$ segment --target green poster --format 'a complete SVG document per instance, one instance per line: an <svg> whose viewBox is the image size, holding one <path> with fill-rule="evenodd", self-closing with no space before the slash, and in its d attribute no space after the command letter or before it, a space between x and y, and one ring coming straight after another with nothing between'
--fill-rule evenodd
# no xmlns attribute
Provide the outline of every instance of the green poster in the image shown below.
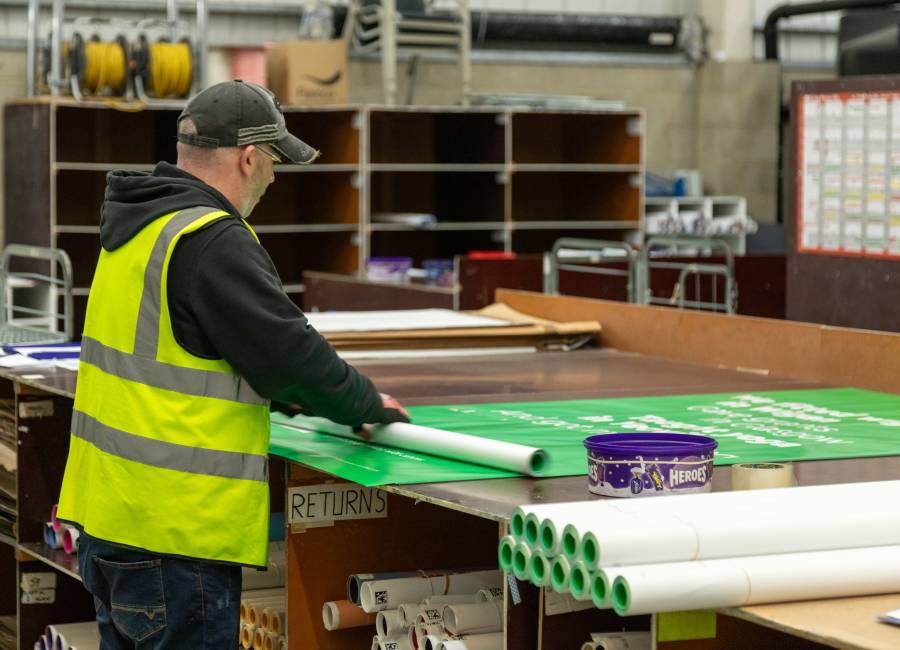
<svg viewBox="0 0 900 650"><path fill-rule="evenodd" d="M602 433L654 431L706 434L719 440L715 464L815 460L900 455L900 396L849 388L542 402L413 407L409 409L415 424L544 448L550 455L549 477L587 473L586 454L582 442L585 437ZM280 425L287 417L273 414L271 453L367 486L508 477L514 474L488 467L316 433L308 433Z"/></svg>

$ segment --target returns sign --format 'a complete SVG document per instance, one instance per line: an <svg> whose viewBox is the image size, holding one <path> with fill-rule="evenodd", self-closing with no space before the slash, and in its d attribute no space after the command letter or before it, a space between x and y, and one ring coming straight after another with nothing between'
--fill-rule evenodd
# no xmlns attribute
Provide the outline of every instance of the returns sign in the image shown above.
<svg viewBox="0 0 900 650"><path fill-rule="evenodd" d="M293 487L288 490L288 502L289 524L299 524L324 523L345 520L381 518L387 517L387 494L379 489L363 487L355 484L325 484L321 485Z"/></svg>

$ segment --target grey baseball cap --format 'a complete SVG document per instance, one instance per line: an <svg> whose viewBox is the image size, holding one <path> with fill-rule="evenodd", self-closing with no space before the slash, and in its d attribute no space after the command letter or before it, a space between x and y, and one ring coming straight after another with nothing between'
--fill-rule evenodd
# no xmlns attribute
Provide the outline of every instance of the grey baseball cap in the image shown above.
<svg viewBox="0 0 900 650"><path fill-rule="evenodd" d="M190 100L178 118L178 122L189 116L196 126L196 134L178 133L178 141L189 145L212 148L223 147L236 147L254 144L268 144L280 155L284 162L299 164L311 164L321 153L287 131L284 117L277 98L271 91L259 85L241 80L235 80L216 84L202 91Z"/></svg>

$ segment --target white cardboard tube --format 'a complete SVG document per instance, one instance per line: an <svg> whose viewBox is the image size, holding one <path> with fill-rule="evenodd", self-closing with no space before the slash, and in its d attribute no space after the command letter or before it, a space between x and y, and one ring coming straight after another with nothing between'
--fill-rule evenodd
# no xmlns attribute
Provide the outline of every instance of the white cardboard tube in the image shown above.
<svg viewBox="0 0 900 650"><path fill-rule="evenodd" d="M423 604L431 606L435 606L453 604L459 604L472 603L476 602L476 594L449 594L447 595L435 595L424 599Z"/></svg>
<svg viewBox="0 0 900 650"><path fill-rule="evenodd" d="M486 634L480 634L468 635L459 639L450 639L443 641L438 650L503 650L503 633L488 633Z"/></svg>
<svg viewBox="0 0 900 650"><path fill-rule="evenodd" d="M512 571L516 578L524 581L529 579L529 568L532 552L531 547L523 541L516 543L513 555L513 560Z"/></svg>
<svg viewBox="0 0 900 650"><path fill-rule="evenodd" d="M88 640L93 639L93 647L99 647L99 629L96 621L87 621L80 623L49 625L46 629L46 635L50 642L50 647L55 648L65 646L67 649L70 644L67 641L68 638L75 639L84 639L89 649Z"/></svg>
<svg viewBox="0 0 900 650"><path fill-rule="evenodd" d="M443 638L444 630L442 625L417 625L415 628L415 634L416 642L415 647L419 650L423 650L428 647L429 642L436 648L442 638Z"/></svg>
<svg viewBox="0 0 900 650"><path fill-rule="evenodd" d="M803 553L741 557L702 561L621 567L613 586L613 603L615 611L621 615L643 614L667 611L743 606L751 604L854 596L895 592L900 584L900 546L882 546Z"/></svg>
<svg viewBox="0 0 900 650"><path fill-rule="evenodd" d="M551 561L551 586L555 592L566 593L569 591L569 582L571 571L571 563L566 555L558 555Z"/></svg>
<svg viewBox="0 0 900 650"><path fill-rule="evenodd" d="M240 639L241 647L245 650L252 648L254 632L256 628L246 623L242 623L240 629Z"/></svg>
<svg viewBox="0 0 900 650"><path fill-rule="evenodd" d="M376 630L379 637L382 640L393 638L408 633L399 609L378 611L376 618Z"/></svg>
<svg viewBox="0 0 900 650"><path fill-rule="evenodd" d="M870 504L859 504L855 510L820 508L788 509L773 506L770 512L738 519L726 515L716 518L688 513L652 518L660 535L643 535L651 521L643 518L608 530L596 536L599 547L598 566L605 566L674 562L739 556L782 554L857 547L900 544L900 511L896 507L891 510L870 509Z"/></svg>
<svg viewBox="0 0 900 650"><path fill-rule="evenodd" d="M78 545L80 534L78 529L70 527L65 527L63 534L63 549L68 554L76 554L78 549Z"/></svg>
<svg viewBox="0 0 900 650"><path fill-rule="evenodd" d="M408 640L405 636L401 637L397 637L379 640L378 645L378 650L412 650Z"/></svg>
<svg viewBox="0 0 900 650"><path fill-rule="evenodd" d="M444 573L426 577L424 576L365 582L361 588L361 603L364 610L370 613L387 609L393 609L406 602L420 601L435 595L458 594L474 594L478 589L500 587L502 580L501 573L495 570L454 573Z"/></svg>
<svg viewBox="0 0 900 650"><path fill-rule="evenodd" d="M496 602L473 604L449 605L444 608L443 616L444 626L448 632L454 635L471 634L480 634L498 631L502 629L502 614Z"/></svg>
<svg viewBox="0 0 900 650"><path fill-rule="evenodd" d="M476 593L475 602L481 603L482 602L490 602L499 600L502 601L503 597L503 587L488 589L481 589Z"/></svg>
<svg viewBox="0 0 900 650"><path fill-rule="evenodd" d="M415 625L415 621L420 611L421 606L417 603L403 603L398 608L403 625L408 628Z"/></svg>
<svg viewBox="0 0 900 650"><path fill-rule="evenodd" d="M373 625L376 620L375 614L367 614L360 608L347 600L342 600L338 601L330 601L323 603L322 618L325 629L329 631Z"/></svg>
<svg viewBox="0 0 900 650"><path fill-rule="evenodd" d="M406 423L392 423L374 426L371 433L371 441L384 446L395 447L480 465L484 465L532 476L540 476L546 473L549 457L542 449ZM312 430L355 440L360 440L350 427L334 423L324 418L300 417L280 423L285 426L306 430Z"/></svg>

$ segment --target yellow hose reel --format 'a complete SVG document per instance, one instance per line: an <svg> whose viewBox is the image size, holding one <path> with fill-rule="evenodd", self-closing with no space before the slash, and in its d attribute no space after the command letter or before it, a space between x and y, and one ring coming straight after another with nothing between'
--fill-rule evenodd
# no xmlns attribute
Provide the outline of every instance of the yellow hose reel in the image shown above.
<svg viewBox="0 0 900 650"><path fill-rule="evenodd" d="M173 98L181 99L187 97L191 90L193 79L193 52L187 38L177 42L162 40L150 43L143 34L134 49L132 60L136 82L147 95L158 99Z"/></svg>
<svg viewBox="0 0 900 650"><path fill-rule="evenodd" d="M106 95L121 96L126 94L128 87L128 67L127 44L123 36L113 41L102 41L96 36L86 41L81 34L75 34L71 42L66 43L64 49L68 62L70 79L77 82L80 92L90 95Z"/></svg>

